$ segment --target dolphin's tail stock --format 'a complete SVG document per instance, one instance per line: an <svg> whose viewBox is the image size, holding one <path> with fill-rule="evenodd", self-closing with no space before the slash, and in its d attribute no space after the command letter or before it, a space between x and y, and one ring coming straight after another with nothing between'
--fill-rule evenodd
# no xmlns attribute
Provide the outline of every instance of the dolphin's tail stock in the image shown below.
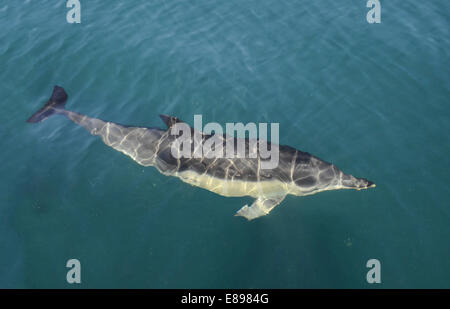
<svg viewBox="0 0 450 309"><path fill-rule="evenodd" d="M54 86L53 92L50 98L45 105L30 117L26 122L32 123L36 123L41 122L59 111L64 109L68 97L64 89L58 86Z"/></svg>

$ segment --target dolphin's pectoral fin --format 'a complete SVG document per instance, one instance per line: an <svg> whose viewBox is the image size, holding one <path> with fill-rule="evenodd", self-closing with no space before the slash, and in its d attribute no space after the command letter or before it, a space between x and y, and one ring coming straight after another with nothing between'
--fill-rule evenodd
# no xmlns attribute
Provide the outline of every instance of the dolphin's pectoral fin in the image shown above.
<svg viewBox="0 0 450 309"><path fill-rule="evenodd" d="M283 195L267 197L260 197L256 199L250 207L246 205L241 208L234 216L241 216L247 218L248 220L252 220L261 216L267 215L272 209L281 203L284 199L286 195L284 193Z"/></svg>

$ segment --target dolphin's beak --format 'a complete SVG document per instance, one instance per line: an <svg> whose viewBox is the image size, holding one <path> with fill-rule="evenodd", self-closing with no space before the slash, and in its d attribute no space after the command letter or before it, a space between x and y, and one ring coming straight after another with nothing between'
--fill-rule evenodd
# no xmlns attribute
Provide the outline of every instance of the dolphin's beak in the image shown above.
<svg viewBox="0 0 450 309"><path fill-rule="evenodd" d="M370 181L367 181L367 185L366 188L372 188L376 187L376 184Z"/></svg>
<svg viewBox="0 0 450 309"><path fill-rule="evenodd" d="M354 189L358 190L362 190L375 187L375 183L364 178L357 178L351 175L345 175L345 173L342 177L342 184L344 188Z"/></svg>

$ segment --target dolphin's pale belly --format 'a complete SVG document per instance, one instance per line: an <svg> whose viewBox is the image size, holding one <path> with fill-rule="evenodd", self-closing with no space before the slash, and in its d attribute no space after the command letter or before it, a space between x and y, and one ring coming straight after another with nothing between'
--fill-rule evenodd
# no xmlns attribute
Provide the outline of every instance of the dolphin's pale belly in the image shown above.
<svg viewBox="0 0 450 309"><path fill-rule="evenodd" d="M261 196L267 196L265 197L276 196L282 194L289 194L299 196L305 196L328 190L346 189L339 180L336 181L320 188L308 189L310 188L302 188L296 185L295 182L283 182L277 179L258 181L233 180L222 178L217 178L208 174L199 174L194 171L183 171L169 176L174 176L191 185L205 189L223 196L231 197L246 196L257 198Z"/></svg>
<svg viewBox="0 0 450 309"><path fill-rule="evenodd" d="M217 178L207 174L198 174L193 171L185 171L173 175L190 184L213 192L223 196L230 197L250 196L256 198L260 196L270 196L279 194L281 192L290 192L291 183L283 183L278 180L269 180L260 182L240 180L230 180L222 178Z"/></svg>
<svg viewBox="0 0 450 309"><path fill-rule="evenodd" d="M289 194L299 196L304 196L314 194L323 191L330 190L345 189L339 181L333 184L330 184L322 188L316 188L313 190L299 187L293 182L283 182L277 179L261 181L257 182L253 181L237 180L228 180L223 178L219 178L206 174L199 174L193 171L185 171L171 175L179 178L184 182L210 191L223 196L230 197L250 196L256 198L263 196L267 197L280 195L280 193Z"/></svg>

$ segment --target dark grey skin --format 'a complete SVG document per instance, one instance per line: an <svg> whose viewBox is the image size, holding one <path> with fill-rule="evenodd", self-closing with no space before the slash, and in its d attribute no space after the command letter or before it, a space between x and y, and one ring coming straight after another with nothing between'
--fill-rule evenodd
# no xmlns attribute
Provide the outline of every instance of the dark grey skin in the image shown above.
<svg viewBox="0 0 450 309"><path fill-rule="evenodd" d="M307 153L288 146L279 146L279 161L276 167L269 169L260 169L260 163L262 159L259 153L259 143L255 149L248 138L244 140L247 155L243 158L208 158L204 156L199 158L175 158L172 154L171 150L173 142L180 136L172 134L171 128L176 124L181 123L179 119L170 116L160 115L168 129L127 126L86 116L64 109L68 97L63 88L55 86L51 97L45 105L26 121L32 123L40 122L55 114L64 115L75 123L83 127L93 135L99 135L105 144L127 155L142 166L154 166L164 175L177 177L190 184L201 187L224 196L251 196L256 199L250 207L246 205L235 214L250 220L267 214L276 206L281 203L287 194L300 196L308 195L327 190L346 189L355 189L360 190L375 187L374 183L363 178L357 178L351 175L345 174L335 166ZM192 134L191 151L194 151L193 135L198 133L203 143L213 136L194 131L191 127ZM231 139L236 145L239 139L225 135L220 137L225 149L225 141ZM273 146L268 141L269 149ZM256 156L250 157L251 151Z"/></svg>

